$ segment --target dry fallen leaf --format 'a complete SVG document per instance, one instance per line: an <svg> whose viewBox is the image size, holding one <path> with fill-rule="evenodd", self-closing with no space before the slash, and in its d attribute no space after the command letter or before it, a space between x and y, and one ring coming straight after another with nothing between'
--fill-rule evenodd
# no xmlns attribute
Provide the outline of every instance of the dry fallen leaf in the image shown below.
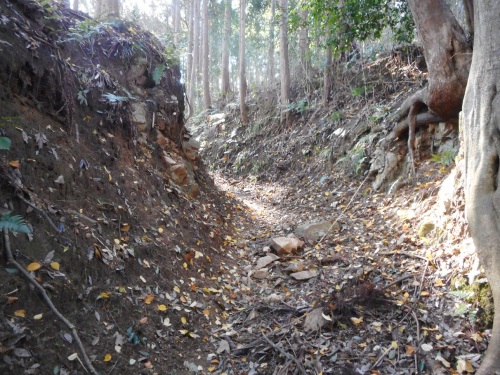
<svg viewBox="0 0 500 375"><path fill-rule="evenodd" d="M23 319L26 315L26 311L23 309L19 309L21 310L16 310L14 313L14 315L18 317L23 317Z"/></svg>
<svg viewBox="0 0 500 375"><path fill-rule="evenodd" d="M43 315L44 314L38 314L33 317L34 320L38 320L42 319Z"/></svg>
<svg viewBox="0 0 500 375"><path fill-rule="evenodd" d="M60 267L60 264L57 262L51 262L50 264L51 268L57 271L59 271Z"/></svg>
<svg viewBox="0 0 500 375"><path fill-rule="evenodd" d="M425 343L421 345L421 349L426 352L431 351L433 348L434 347L430 344Z"/></svg>
<svg viewBox="0 0 500 375"><path fill-rule="evenodd" d="M28 271L32 272L37 270L41 268L41 264L37 262L32 262L34 263L30 263L26 268Z"/></svg>
<svg viewBox="0 0 500 375"><path fill-rule="evenodd" d="M101 292L97 298L97 300L102 299L104 299L102 298L106 299L110 298L110 293L108 292L102 292L102 294Z"/></svg>
<svg viewBox="0 0 500 375"><path fill-rule="evenodd" d="M354 317L352 317L350 318L353 323L357 326L361 324L363 321L363 317L358 318Z"/></svg>
<svg viewBox="0 0 500 375"><path fill-rule="evenodd" d="M153 296L155 295L148 294L144 299L145 304L151 304L153 301L155 297Z"/></svg>
<svg viewBox="0 0 500 375"><path fill-rule="evenodd" d="M11 166L15 168L20 168L20 162L17 160L12 160L14 161L10 161L9 164Z"/></svg>

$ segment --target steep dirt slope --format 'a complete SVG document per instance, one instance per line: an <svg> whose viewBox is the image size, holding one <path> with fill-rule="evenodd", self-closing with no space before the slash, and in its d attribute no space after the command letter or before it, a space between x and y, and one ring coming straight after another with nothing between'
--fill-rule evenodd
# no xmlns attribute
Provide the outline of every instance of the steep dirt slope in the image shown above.
<svg viewBox="0 0 500 375"><path fill-rule="evenodd" d="M9 233L10 246L15 259L44 288L61 314L74 324L94 368L101 373L187 373L189 368L206 362L208 328L225 321L225 308L233 291L225 287L231 263L222 249L225 236L233 231L232 215L236 205L216 191L199 158L196 142L191 141L183 123L184 112L183 90L175 56L167 54L153 36L123 22L98 23L81 14L32 1L8 1L0 2L0 129L13 142L9 151L1 151L0 203L3 212L22 216L32 231L31 235ZM0 373L61 374L84 373L82 356L71 333L17 269L4 258L0 266L1 280Z"/></svg>

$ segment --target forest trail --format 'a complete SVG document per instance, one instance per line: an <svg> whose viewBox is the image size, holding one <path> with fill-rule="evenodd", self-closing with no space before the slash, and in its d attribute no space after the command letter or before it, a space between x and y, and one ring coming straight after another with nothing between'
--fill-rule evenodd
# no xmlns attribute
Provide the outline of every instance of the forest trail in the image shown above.
<svg viewBox="0 0 500 375"><path fill-rule="evenodd" d="M396 374L437 373L448 370L449 362L445 359L452 351L462 366L476 366L480 356L476 351L483 341L476 333L466 331L467 321L454 313L456 300L445 289L460 262L469 262L475 256L466 245L440 246L438 252L430 251L425 244L425 235L412 226L413 218L425 215L430 207L422 204L423 198L439 189L441 181L426 180L393 196L370 194L369 186L360 186L360 181L339 180L314 184L307 180L292 185L293 176L283 180L283 185L231 178L213 173L216 186L241 202L242 212L254 222L237 229L231 239L238 254L238 277L233 289L239 296L235 301L237 308L229 314L227 330L219 336L217 353L226 358L220 371L248 371L252 373L286 373L295 369L301 373L347 374L368 373ZM340 227L325 236L323 241L306 242L303 249L292 255L276 256L270 244L272 238L293 235L298 223L322 216L339 220ZM426 174L430 176L433 166L428 162Z"/></svg>

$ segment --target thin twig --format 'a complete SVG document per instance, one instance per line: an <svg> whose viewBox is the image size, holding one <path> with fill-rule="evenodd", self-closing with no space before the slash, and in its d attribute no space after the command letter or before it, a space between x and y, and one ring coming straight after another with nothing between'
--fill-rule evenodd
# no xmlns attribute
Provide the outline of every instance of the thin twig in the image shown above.
<svg viewBox="0 0 500 375"><path fill-rule="evenodd" d="M385 255L403 255L414 258L423 260L427 262L431 261L427 258L423 256L404 251L392 251L390 252L381 252L378 254Z"/></svg>
<svg viewBox="0 0 500 375"><path fill-rule="evenodd" d="M391 346L389 346L384 352L377 360L370 369L370 371L376 368L382 361L385 356L390 352L391 348Z"/></svg>
<svg viewBox="0 0 500 375"><path fill-rule="evenodd" d="M86 368L92 375L99 375L91 363L89 357L88 357L74 325L70 322L59 312L42 286L13 258L10 246L10 241L8 232L5 228L4 233L4 247L8 263L14 265L34 286L42 296L46 303L56 316L60 320L70 329L76 344L84 361Z"/></svg>
<svg viewBox="0 0 500 375"><path fill-rule="evenodd" d="M97 224L97 221L93 219L92 219L85 215L75 210L70 209L66 209L66 212L71 214L74 215L79 216L80 218L85 220L94 225Z"/></svg>
<svg viewBox="0 0 500 375"><path fill-rule="evenodd" d="M17 197L23 201L31 207L38 211L38 212L42 214L42 215L47 221L51 227L55 232L59 233L59 229L57 227L49 217L47 213L42 209L37 206L33 203L24 198L22 195L18 194Z"/></svg>
<svg viewBox="0 0 500 375"><path fill-rule="evenodd" d="M262 332L262 335L265 341L272 346L272 347L283 355L289 360L294 362L297 366L297 367L303 374L307 374L306 370L305 369L299 361L288 353L278 346L272 341Z"/></svg>
<svg viewBox="0 0 500 375"><path fill-rule="evenodd" d="M383 291L400 282L405 280L405 279L409 278L413 276L412 274L408 274L408 275L403 276L400 278L392 282L385 286L380 289L377 290L382 291Z"/></svg>
<svg viewBox="0 0 500 375"><path fill-rule="evenodd" d="M411 310L412 315L416 323L417 327L417 348L420 344L420 328L418 318L413 310ZM418 367L418 353L417 355L418 350L415 350L414 354L415 364L415 370L417 374L420 374L420 371Z"/></svg>

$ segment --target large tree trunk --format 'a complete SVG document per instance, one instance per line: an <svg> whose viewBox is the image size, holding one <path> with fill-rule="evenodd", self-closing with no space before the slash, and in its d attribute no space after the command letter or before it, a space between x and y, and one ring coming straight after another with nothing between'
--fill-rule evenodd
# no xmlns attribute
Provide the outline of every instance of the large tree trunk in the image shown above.
<svg viewBox="0 0 500 375"><path fill-rule="evenodd" d="M203 64L202 68L203 74L203 94L204 105L205 109L209 109L211 106L210 88L209 81L209 35L209 23L208 0L203 0L203 33L202 37L203 41Z"/></svg>
<svg viewBox="0 0 500 375"><path fill-rule="evenodd" d="M424 48L424 54L428 69L428 89L425 103L430 110L444 119L457 117L462 105L469 72L471 52L465 33L453 15L445 0L408 0L415 23Z"/></svg>
<svg viewBox="0 0 500 375"><path fill-rule="evenodd" d="M285 120L287 126L290 126L290 113L287 109L290 101L290 74L289 67L288 44L288 0L280 0L281 15L280 36L280 67L281 89L281 121Z"/></svg>
<svg viewBox="0 0 500 375"><path fill-rule="evenodd" d="M475 375L500 374L500 188L500 80L500 35L498 27L500 16L500 0L481 0L474 3L474 53L463 108L463 121L465 140L465 157L466 161L465 184L466 212L472 236L481 262L484 268L493 293L495 313L491 340L480 369Z"/></svg>
<svg viewBox="0 0 500 375"><path fill-rule="evenodd" d="M240 100L240 104L241 120L244 125L248 124L248 119L245 102L246 98L247 83L246 80L246 67L245 60L246 56L245 47L245 31L246 27L245 23L246 15L246 0L240 0L240 28L239 51L239 66Z"/></svg>
<svg viewBox="0 0 500 375"><path fill-rule="evenodd" d="M225 100L230 91L230 86L229 63L229 47L231 35L231 14L232 10L231 5L231 0L226 0L225 3L224 29L223 34L222 57L222 96Z"/></svg>

